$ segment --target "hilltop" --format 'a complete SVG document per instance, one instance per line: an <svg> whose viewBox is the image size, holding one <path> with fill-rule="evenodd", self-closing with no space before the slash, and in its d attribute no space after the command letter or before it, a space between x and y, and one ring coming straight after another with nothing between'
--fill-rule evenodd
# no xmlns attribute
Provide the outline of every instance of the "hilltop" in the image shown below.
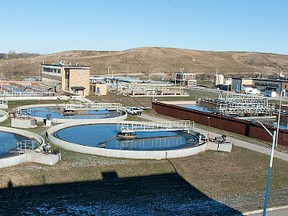
<svg viewBox="0 0 288 216"><path fill-rule="evenodd" d="M61 60L67 63L83 63L91 65L91 74L107 74L107 67L111 66L110 72L114 74L123 74L147 76L150 70L150 75L155 78L170 77L173 72L178 71L181 67L186 72L192 72L198 74L210 75L214 75L216 71L228 75L253 75L261 73L263 77L281 72L288 73L288 55L284 55L267 53L243 52L227 52L205 51L174 48L146 47L143 48L135 48L122 51L100 51L74 50L45 55L34 55L23 58L7 59L0 60L0 72L3 76L13 78L24 76L36 76L40 73L40 63L48 63L57 62Z"/></svg>

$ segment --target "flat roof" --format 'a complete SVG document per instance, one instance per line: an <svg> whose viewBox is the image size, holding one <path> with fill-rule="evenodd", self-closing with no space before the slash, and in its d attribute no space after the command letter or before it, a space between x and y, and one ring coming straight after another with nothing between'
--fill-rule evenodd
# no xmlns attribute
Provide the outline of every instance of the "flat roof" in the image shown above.
<svg viewBox="0 0 288 216"><path fill-rule="evenodd" d="M87 64L86 65L84 64L77 64L79 63L73 64L63 64L57 63L53 63L51 64L40 64L43 66L52 67L50 66L54 67L58 67L73 68L78 68L87 67L87 68L91 66Z"/></svg>
<svg viewBox="0 0 288 216"><path fill-rule="evenodd" d="M259 81L274 82L288 82L288 79L277 79L261 78L246 78L232 77L232 79L247 80Z"/></svg>

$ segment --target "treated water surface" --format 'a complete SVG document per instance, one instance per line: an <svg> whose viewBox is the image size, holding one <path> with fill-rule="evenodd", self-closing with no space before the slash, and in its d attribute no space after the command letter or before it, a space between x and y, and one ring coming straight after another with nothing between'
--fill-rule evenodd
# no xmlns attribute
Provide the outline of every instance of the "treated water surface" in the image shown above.
<svg viewBox="0 0 288 216"><path fill-rule="evenodd" d="M119 116L119 114L117 111L99 110L91 110L79 111L75 114L71 115L66 115L62 113L60 108L55 106L56 107L39 107L26 109L22 109L21 112L22 115L29 115L33 117L39 117L46 118L48 114L52 119L94 119L109 118Z"/></svg>
<svg viewBox="0 0 288 216"><path fill-rule="evenodd" d="M154 132L137 132L137 138L132 140L125 140L119 139L116 135L118 131L116 124L92 124L90 125L85 125L69 127L58 131L55 134L55 136L63 140L74 143L87 146L95 147L99 147L99 144L105 143L105 148L110 149L133 150L166 150L183 148L190 147L196 143L197 143L197 138L185 132L160 131Z"/></svg>
<svg viewBox="0 0 288 216"><path fill-rule="evenodd" d="M13 155L13 153L12 151L16 149L16 145L18 141L19 142L23 140L32 140L29 138L15 133L5 132L0 132L0 158L2 158Z"/></svg>

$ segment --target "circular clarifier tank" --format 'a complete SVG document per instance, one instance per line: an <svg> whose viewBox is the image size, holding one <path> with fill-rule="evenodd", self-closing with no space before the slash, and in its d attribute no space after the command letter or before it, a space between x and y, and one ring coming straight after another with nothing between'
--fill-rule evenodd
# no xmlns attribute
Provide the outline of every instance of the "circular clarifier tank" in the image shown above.
<svg viewBox="0 0 288 216"><path fill-rule="evenodd" d="M164 131L144 132L146 131L137 132L137 137L130 139L120 138L117 134L118 132L116 124L94 124L88 125L75 126L62 129L53 134L60 139L81 145L93 147L120 150L137 150L139 151L143 150L147 151L152 150L168 150L184 148L190 147L199 142L196 137L184 131L175 132L173 131Z"/></svg>
<svg viewBox="0 0 288 216"><path fill-rule="evenodd" d="M89 123L79 122L59 124L48 129L46 135L50 141L61 148L82 153L111 157L123 158L146 159L153 159L176 158L189 156L197 154L206 150L207 146L207 142L202 139L203 135L190 128L180 130L175 128L155 127L155 123L147 122L140 122L122 121L115 123L111 123L110 121L104 122L90 121Z"/></svg>
<svg viewBox="0 0 288 216"><path fill-rule="evenodd" d="M69 110L65 109L64 105L31 105L29 106L19 107L17 113L17 117L31 117L35 118L40 121L44 119L52 120L54 122L59 123L72 122L76 120L91 120L110 119L119 118L124 119L128 116L125 111L118 110L98 109L88 108L83 110L77 109L73 109Z"/></svg>
<svg viewBox="0 0 288 216"><path fill-rule="evenodd" d="M108 118L115 117L119 116L119 112L115 111L103 110L88 110L78 111L74 113L66 113L62 112L59 108L55 107L34 107L36 108L24 109L20 110L20 114L25 115L29 115L37 117L45 118L48 116L52 118L52 119L56 118L57 119L95 119Z"/></svg>
<svg viewBox="0 0 288 216"><path fill-rule="evenodd" d="M11 132L4 131L0 131L0 158L3 158L17 154L16 153L16 149L17 143L18 143L25 140L27 141L29 140L34 141L34 139L32 139L29 137L15 133Z"/></svg>

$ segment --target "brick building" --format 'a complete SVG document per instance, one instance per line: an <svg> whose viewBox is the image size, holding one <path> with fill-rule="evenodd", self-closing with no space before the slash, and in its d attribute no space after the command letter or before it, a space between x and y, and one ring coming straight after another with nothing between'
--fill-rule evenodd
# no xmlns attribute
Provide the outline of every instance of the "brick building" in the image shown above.
<svg viewBox="0 0 288 216"><path fill-rule="evenodd" d="M41 71L42 81L49 82L54 82L56 86L57 84L59 85L59 89L65 92L68 92L77 94L83 96L88 96L90 88L89 84L90 70L90 66L88 65L82 65L76 64L74 65L70 64L66 64L62 62L58 62L60 63L52 64L42 64L41 67Z"/></svg>

